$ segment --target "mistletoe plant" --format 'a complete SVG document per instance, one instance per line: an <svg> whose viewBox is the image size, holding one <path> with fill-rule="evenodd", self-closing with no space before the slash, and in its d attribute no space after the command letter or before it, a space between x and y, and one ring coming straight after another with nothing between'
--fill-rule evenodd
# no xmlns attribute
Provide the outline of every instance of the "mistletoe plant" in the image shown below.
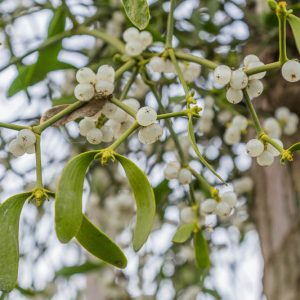
<svg viewBox="0 0 300 300"><path fill-rule="evenodd" d="M210 265L208 244L204 232L203 215L214 214L223 217L232 213L237 203L237 195L232 191L221 194L217 188L209 183L204 176L192 167L172 125L171 118L184 118L188 120L187 130L190 144L199 161L216 176L222 184L227 184L202 154L198 147L195 132L207 132L212 125L214 103L212 98L205 98L205 110L196 103L197 94L190 86L200 75L201 67L211 70L216 87L226 89L226 97L231 106L244 102L250 114L251 120L237 114L225 131L224 140L229 146L238 143L248 126L254 126L257 137L248 141L246 148L249 155L257 158L258 165L267 166L272 164L275 156L280 156L281 162L292 161L294 152L300 149L300 142L285 148L279 138L282 130L287 134L293 134L297 128L298 118L286 108L276 110L276 118L265 119L263 126L251 101L263 93L263 84L261 80L270 70L281 69L282 75L289 82L300 81L300 63L295 59L288 59L286 51L286 22L291 26L297 47L300 52L300 19L287 9L285 1L269 1L270 7L278 18L279 44L279 60L265 65L255 54L246 56L241 67L235 70L226 65L219 65L207 59L173 47L173 36L175 0L171 0L163 51L157 52L153 46L156 41L150 32L146 30L150 17L147 1L143 0L134 1L124 0L123 4L126 14L135 27L126 28L122 40L90 26L96 21L95 16L80 23L64 4L57 8L49 26L48 37L40 46L20 57L14 57L2 70L13 64L18 64L26 56L37 51L39 56L35 64L23 66L7 92L11 96L46 77L48 72L73 67L56 59L61 47L62 39L75 35L88 35L105 42L115 49L115 60L119 66L116 70L110 65L92 65L79 69L76 74L77 85L74 90L75 101L70 104L57 105L43 114L39 123L28 126L0 122L0 127L17 131L16 138L10 142L8 150L16 157L26 154L34 154L36 161L36 185L33 190L12 196L0 205L0 290L10 292L16 285L18 273L19 251L18 235L20 214L26 201L35 201L38 206L50 198L55 198L55 224L57 237L63 243L68 243L74 238L89 252L100 259L119 268L126 268L127 260L119 246L109 237L92 223L83 212L82 203L84 180L90 166L95 162L103 169L109 162L118 163L123 167L132 190L136 204L136 220L132 243L135 251L139 250L145 243L152 229L156 211L156 203L153 190L144 172L130 160L118 152L118 147L137 131L140 143L148 145L159 141L166 128L178 151L178 161L170 161L163 172L167 180L177 179L180 184L189 186L190 206L182 210L181 215L183 221L173 238L173 243L183 243L192 238L194 243L195 257L198 267L202 270L208 270ZM57 127L79 119L79 132L92 145L103 145L75 156L65 165L55 191L47 190L43 184L43 170L41 156L41 141L47 128ZM184 91L184 110L167 112L154 78L155 74L175 74ZM162 113L158 114L154 108L145 106L135 99L127 97L129 89L139 75L154 95ZM194 182L198 183L206 197L200 203L195 200ZM118 96L114 91L128 70L132 73ZM65 30L65 18L71 19L72 29ZM194 128L195 120L200 121L199 129ZM244 182L239 185L244 188L249 182ZM160 123L164 119L165 129Z"/></svg>

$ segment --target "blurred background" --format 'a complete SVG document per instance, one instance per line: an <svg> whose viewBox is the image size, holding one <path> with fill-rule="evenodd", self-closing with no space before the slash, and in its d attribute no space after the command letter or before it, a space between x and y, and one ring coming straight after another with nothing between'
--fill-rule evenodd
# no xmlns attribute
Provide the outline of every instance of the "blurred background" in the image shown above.
<svg viewBox="0 0 300 300"><path fill-rule="evenodd" d="M211 72L202 67L201 76L190 86L196 91L197 103L205 109L206 101L214 101L212 126L203 127L200 120L197 126L197 143L209 161L230 185L225 187L219 184L215 177L200 164L190 148L187 138L187 122L182 119L174 120L173 125L191 165L221 191L234 189L239 196L238 206L231 216L220 219L210 215L205 221L213 267L207 272L201 272L195 265L193 249L190 242L180 245L172 244L172 238L181 220L181 211L188 205L186 188L174 180L166 182L162 171L166 163L175 159L177 154L167 129L159 142L149 146L140 144L135 134L119 149L146 171L155 190L158 210L154 230L144 247L137 254L132 250L131 242L135 208L126 177L118 165L92 166L86 178L84 194L84 210L94 223L115 239L124 250L129 262L127 268L121 271L105 264L88 255L75 242L65 245L59 243L54 232L53 199L38 208L33 204L25 205L20 224L20 262L18 287L8 295L1 295L0 299L76 299L99 300L135 299L182 300L200 299L249 300L298 300L300 293L300 232L299 227L300 159L296 155L293 163L282 166L278 162L267 168L258 167L246 154L245 142L256 135L249 129L238 145L227 146L223 138L226 128L235 115L240 114L249 117L243 103L235 107L226 101L224 91L214 86ZM111 46L90 36L76 35L63 39L58 59L70 65L65 69L46 70L45 76L40 76L18 91L11 89L21 67L36 62L38 53L31 51L47 38L48 27L55 11L61 5L81 23L87 21L90 26L122 39L122 32L131 25L118 0L48 1L14 0L1 0L0 5L0 71L0 121L21 124L36 124L43 112L55 105L74 102L75 71L82 66L96 67L107 62L116 68L120 65L117 51ZM182 50L237 68L246 54L256 54L265 64L278 59L278 30L276 17L270 10L265 0L200 1L190 0L177 0L175 14L174 46ZM59 128L48 128L42 139L42 157L44 182L49 189L54 190L63 166L70 157L93 147L79 134L78 121ZM34 187L35 175L35 155L26 155L16 159L7 150L7 145L15 136L15 131L0 129L0 175L1 203L11 195ZM284 106L300 115L299 96L299 83L291 85L283 81L278 71L271 71L264 80L265 92L253 102L261 118L272 117L277 107ZM155 81L162 96L162 102L168 111L182 110L183 91L174 74L158 76L148 71L150 78ZM150 50L158 52L163 49L169 1L150 1L151 22L147 28L153 35L154 43ZM127 95L159 110L155 97L139 75ZM288 50L290 57L299 57L291 33L288 28ZM299 140L299 132L281 138L287 146ZM132 73L126 72L119 82L115 92L116 97ZM196 200L201 201L204 197L200 187L195 185ZM298 1L288 1L296 15L300 7ZM67 16L65 31L72 27L72 23ZM11 59L25 56L16 63L10 64Z"/></svg>

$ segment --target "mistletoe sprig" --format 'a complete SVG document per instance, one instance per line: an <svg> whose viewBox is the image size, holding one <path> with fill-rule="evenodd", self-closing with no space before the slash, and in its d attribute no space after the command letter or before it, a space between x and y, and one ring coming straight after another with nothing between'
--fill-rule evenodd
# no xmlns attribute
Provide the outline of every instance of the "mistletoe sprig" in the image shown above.
<svg viewBox="0 0 300 300"><path fill-rule="evenodd" d="M13 64L17 64L26 56L37 51L39 56L36 64L24 67L9 89L9 96L37 82L36 77L43 78L52 70L66 68L65 64L60 62L49 70L40 68L40 64L45 62L45 56L56 57L61 48L61 39L74 35L88 35L104 41L117 51L120 66L116 71L109 65L85 67L78 70L76 74L77 85L74 90L74 95L77 101L72 104L52 109L45 116L38 125L27 126L5 123L0 123L0 127L18 131L17 136L9 145L9 151L16 157L26 154L34 154L36 158L36 185L35 190L10 197L0 205L0 222L2 230L0 237L0 291L10 292L17 282L19 254L18 235L19 220L22 208L26 201L36 200L37 205L41 205L48 198L55 197L55 220L57 237L63 243L68 243L74 238L86 249L101 260L120 268L126 268L127 260L119 246L89 220L82 212L82 198L85 175L92 163L96 161L103 167L111 161L120 163L125 172L134 195L137 211L136 221L133 239L133 247L136 252L144 245L152 229L155 216L156 205L153 190L144 172L130 160L117 152L118 147L137 131L140 143L148 145L155 143L162 137L164 130L159 121L163 120L177 149L179 160L168 163L164 172L166 179L177 179L180 184L189 186L191 205L183 213L186 224L181 224L172 240L177 243L184 243L193 236L196 261L200 269L207 270L210 265L208 246L204 233L204 228L200 215L215 214L221 217L229 215L235 208L238 199L234 192L227 192L222 194L191 166L180 143L170 120L178 117L186 119L189 141L197 158L207 168L224 184L223 179L214 169L199 150L195 134L194 120L199 119L211 123L212 116L208 117L208 109L201 115L202 107L197 105L195 90L190 89L190 84L200 76L201 66L212 70L215 83L218 87L226 89L226 97L229 103L235 105L243 101L247 107L253 122L242 116L236 116L225 132L224 141L231 145L239 142L242 134L250 124L254 126L257 137L249 141L246 146L249 156L257 158L257 162L262 166L272 165L275 156L281 155L281 162L293 161L293 153L300 149L299 142L285 150L279 138L281 133L279 122L273 119L262 125L251 100L264 92L261 80L270 70L281 68L282 76L289 82L300 81L300 63L296 60L287 58L286 47L286 26L287 20L292 28L298 49L299 49L300 19L293 15L291 10L287 10L285 1L269 1L271 9L275 12L278 18L279 34L279 60L265 65L256 55L249 55L244 59L242 68L234 70L227 66L173 48L172 42L173 34L175 1L171 0L164 51L158 53L151 51L153 37L149 31L140 31L132 26L123 33L123 41L99 30L87 27L94 19L88 19L81 24L62 6L57 9L49 28L48 39L35 49L20 57L12 59L2 70ZM56 192L49 191L44 188L40 141L46 129L52 126L58 126L79 118L79 133L91 144L98 145L105 142L106 147L81 153L69 161L63 169ZM170 112L166 111L155 83L151 78L151 73L175 73L184 91L183 99L185 106L182 111ZM152 107L147 106L141 107L140 102L133 98L126 99L129 90L139 73L155 97L162 113L158 114ZM126 12L133 24L143 30L148 23L149 18L147 2L141 1L143 5L131 5L131 1L123 1ZM284 108L277 112L277 117L285 128L286 133L293 133L299 120ZM116 85L126 71L131 71L131 76L117 99L114 91ZM194 199L193 180L197 181L207 196L200 205ZM64 32L66 14L72 20L73 28Z"/></svg>

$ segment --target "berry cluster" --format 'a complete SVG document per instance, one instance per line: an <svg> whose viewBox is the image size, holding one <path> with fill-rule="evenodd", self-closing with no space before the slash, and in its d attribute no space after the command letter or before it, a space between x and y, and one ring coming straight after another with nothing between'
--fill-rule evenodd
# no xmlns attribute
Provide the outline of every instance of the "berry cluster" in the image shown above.
<svg viewBox="0 0 300 300"><path fill-rule="evenodd" d="M158 73L176 73L173 63L168 59L165 59L161 57L156 56L150 59L149 66L153 72ZM179 62L179 66L182 72L185 81L190 82L194 81L195 79L199 77L201 70L201 66L198 64L191 62Z"/></svg>
<svg viewBox="0 0 300 300"><path fill-rule="evenodd" d="M123 38L126 43L125 50L126 54L130 56L137 56L141 54L147 47L151 45L153 40L152 36L150 32L146 31L139 32L135 27L131 27L126 30L125 30L123 34Z"/></svg>
<svg viewBox="0 0 300 300"><path fill-rule="evenodd" d="M157 119L157 114L156 112L153 108L146 106L141 108L137 111L136 118L136 122L143 127L139 130L138 135L139 141L144 144L151 144L155 142L162 136L163 132L163 128L157 123L155 123Z"/></svg>
<svg viewBox="0 0 300 300"><path fill-rule="evenodd" d="M183 168L182 168L179 162L175 161L168 162L164 170L164 174L165 178L169 180L176 179L178 180L180 184L184 185L186 184L190 184L192 180L192 174L189 169Z"/></svg>
<svg viewBox="0 0 300 300"><path fill-rule="evenodd" d="M99 67L96 75L90 68L85 67L78 70L76 74L76 78L79 84L75 87L74 92L75 97L80 101L88 101L92 99L96 94L98 94L105 96L111 95L114 90L115 71L111 66L107 65L103 65Z"/></svg>
<svg viewBox="0 0 300 300"><path fill-rule="evenodd" d="M226 129L224 135L224 140L228 145L232 145L240 142L241 140L241 134L246 131L248 124L248 119L242 116L238 115L232 119L232 121Z"/></svg>
<svg viewBox="0 0 300 300"><path fill-rule="evenodd" d="M268 166L272 165L274 161L274 157L279 156L280 152L273 146L269 143L266 143L266 144L261 141L257 139L252 139L246 143L246 150L249 155L249 156L258 158L257 159L257 163L261 166ZM283 147L283 145L281 141L277 139L273 139L274 143L275 141L279 146Z"/></svg>
<svg viewBox="0 0 300 300"><path fill-rule="evenodd" d="M9 144L8 149L13 155L17 157L21 156L26 153L31 154L35 153L35 147L36 137L34 133L31 130L27 129L23 129L21 130L20 130L16 138L12 140Z"/></svg>
<svg viewBox="0 0 300 300"><path fill-rule="evenodd" d="M204 200L201 205L201 211L205 214L215 214L221 217L228 216L232 211L235 207L237 203L237 195L233 192L224 192L220 197L220 199L216 200L211 198L209 199Z"/></svg>
<svg viewBox="0 0 300 300"><path fill-rule="evenodd" d="M100 144L102 141L107 143L112 142L114 138L118 138L123 132L131 126L134 121L134 118L111 102L107 102L103 107L101 111L97 113L94 117L90 118L87 117L81 120L79 124L80 134L86 137L89 143L94 144ZM135 112L137 112L140 106L139 101L133 98L129 98L122 101L125 104ZM98 124L98 118L102 115L108 119L104 124Z"/></svg>
<svg viewBox="0 0 300 300"><path fill-rule="evenodd" d="M245 72L246 71L264 65L257 56L252 54L245 57L243 62L244 66L237 70L232 71L229 67L225 65L221 65L217 67L214 71L214 79L217 84L223 87L229 85L226 93L226 97L229 102L233 104L236 104L242 101L243 97L243 93L242 90L246 88L248 94L250 98L254 98L260 96L263 91L263 85L260 80L266 75L266 72L257 73L248 77Z"/></svg>

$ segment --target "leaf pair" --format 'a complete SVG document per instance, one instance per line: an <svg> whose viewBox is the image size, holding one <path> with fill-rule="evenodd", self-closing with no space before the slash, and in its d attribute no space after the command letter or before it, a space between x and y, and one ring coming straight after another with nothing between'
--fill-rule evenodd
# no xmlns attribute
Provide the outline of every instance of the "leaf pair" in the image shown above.
<svg viewBox="0 0 300 300"><path fill-rule="evenodd" d="M172 240L175 243L182 243L186 242L193 234L193 239L195 256L197 265L200 269L207 269L210 267L210 263L208 247L207 242L204 236L203 232L198 230L194 231L195 227L195 224L191 223L187 223L189 224L184 224L179 227L176 232Z"/></svg>
<svg viewBox="0 0 300 300"><path fill-rule="evenodd" d="M19 222L22 209L25 202L30 196L31 192L29 193L24 193L15 195L9 198L4 202L0 206L0 225L1 229L0 240L0 290L5 292L9 292L15 287L17 280L18 275L19 255Z"/></svg>
<svg viewBox="0 0 300 300"><path fill-rule="evenodd" d="M61 242L68 243L74 236L81 245L94 255L103 260L118 267L126 267L126 258L118 246L108 237L91 223L82 213L82 197L85 174L98 151L90 151L81 154L72 159L65 167L60 178L56 195L55 208L55 214L56 232L58 237ZM133 241L133 246L136 251L140 249L147 239L152 227L155 215L155 200L152 188L146 176L135 164L125 157L118 154L114 157L120 162L124 169L132 189L136 201L137 211L137 218Z"/></svg>

